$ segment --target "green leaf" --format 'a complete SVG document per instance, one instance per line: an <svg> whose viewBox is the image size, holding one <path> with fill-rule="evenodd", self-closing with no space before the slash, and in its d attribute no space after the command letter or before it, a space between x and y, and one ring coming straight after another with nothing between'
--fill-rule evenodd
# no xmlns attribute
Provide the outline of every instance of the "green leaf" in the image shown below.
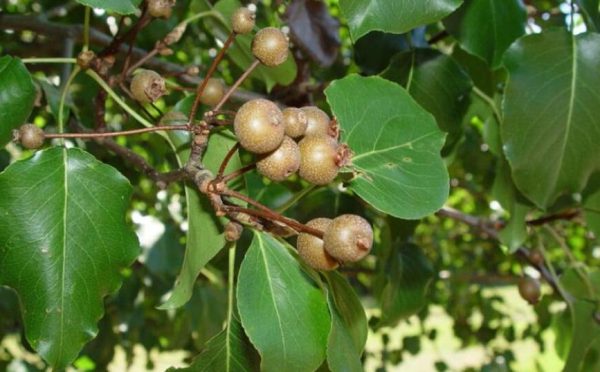
<svg viewBox="0 0 600 372"><path fill-rule="evenodd" d="M463 117L469 105L469 96L472 86L471 79L453 59L437 51L430 49L415 49L415 50L398 54L393 59L388 67L380 76L403 85L411 95L421 106L434 115L440 128L451 135L448 143L455 143L460 136Z"/></svg>
<svg viewBox="0 0 600 372"><path fill-rule="evenodd" d="M458 8L462 0L340 0L340 7L343 15L347 18L352 38L355 42L362 36L371 31L381 31L389 33L404 33L416 27L435 22L443 18Z"/></svg>
<svg viewBox="0 0 600 372"><path fill-rule="evenodd" d="M128 14L132 14L136 12L141 1L142 0L75 0L79 3L90 7L102 9L106 10L106 11L124 15Z"/></svg>
<svg viewBox="0 0 600 372"><path fill-rule="evenodd" d="M193 187L186 185L186 198L188 213L188 232L185 256L181 271L176 281L171 295L168 300L158 308L163 309L171 309L180 307L188 302L193 292L194 284L203 267L225 246L225 239L223 233L223 223L216 217L210 202ZM213 172L217 171L225 155L235 144L236 140L225 132L212 134L203 158L203 163L205 167ZM229 172L241 168L241 162L237 153L229 163L225 172ZM180 143L186 143L184 138L171 137L177 148L181 147ZM189 156L189 150L187 146L178 156L185 161Z"/></svg>
<svg viewBox="0 0 600 372"><path fill-rule="evenodd" d="M586 20L586 24L589 30L597 32L600 30L600 12L599 10L600 4L599 0L577 0L577 4L579 5L581 12Z"/></svg>
<svg viewBox="0 0 600 372"><path fill-rule="evenodd" d="M518 188L540 208L548 208L562 193L576 193L583 190L591 174L600 169L598 158L600 151L600 132L597 119L600 114L600 95L595 91L600 84L600 35L591 33L574 36L563 30L556 30L539 34L526 36L515 43L506 53L505 64L510 74L504 102L504 123L501 128L505 152L512 169L513 178Z"/></svg>
<svg viewBox="0 0 600 372"><path fill-rule="evenodd" d="M276 370L295 371L312 371L319 367L325 358L326 348L331 322L323 292L314 285L303 271L298 261L292 257L285 247L271 236L260 232L254 232L254 238L241 265L238 280L237 296L240 318L248 336L261 355L261 370L270 371Z"/></svg>
<svg viewBox="0 0 600 372"><path fill-rule="evenodd" d="M600 288L600 271L586 272L581 269L577 273L575 269L568 269L560 278L560 282L563 288L575 298L568 301L571 316L572 330L571 343L565 366L563 371L579 371L582 363L588 353L592 348L600 339L600 324L596 321L598 295ZM586 275L588 283L592 286L591 290L581 277L581 275ZM595 292L593 295L590 290Z"/></svg>
<svg viewBox="0 0 600 372"><path fill-rule="evenodd" d="M419 247L409 243L405 243L392 253L383 271L386 283L379 297L381 305L381 319L376 327L392 326L396 325L398 321L405 319L419 311L427 302L426 295L429 285L433 277L433 269L429 261L424 255Z"/></svg>
<svg viewBox="0 0 600 372"><path fill-rule="evenodd" d="M294 81L297 71L297 67L294 59L290 52L286 61L281 65L276 67L258 66L251 76L265 82L268 91L277 84L285 86L290 84ZM208 31L212 33L215 37L224 42L231 31L230 20L233 13L241 6L241 2L237 0L220 0L214 6L214 10L218 12L222 15L222 21L218 22L213 19L207 18L206 23L209 27ZM253 35L238 35L235 41L228 51L227 54L232 62L245 71L255 60L251 50L251 46Z"/></svg>
<svg viewBox="0 0 600 372"><path fill-rule="evenodd" d="M506 226L500 231L499 235L501 243L508 247L509 253L514 253L525 241L527 237L526 216L529 210L529 206L518 200L520 195L512 180L509 165L501 153L496 168L496 175L491 194L502 206L510 214L510 218ZM497 127L497 123L494 120L492 125Z"/></svg>
<svg viewBox="0 0 600 372"><path fill-rule="evenodd" d="M32 111L36 95L36 90L31 77L28 71L20 60L9 56L0 57L0 146L3 146L11 140L12 134L12 130L23 124L27 119Z"/></svg>
<svg viewBox="0 0 600 372"><path fill-rule="evenodd" d="M597 238L600 238L600 190L589 197L584 205L586 220L589 228L593 231Z"/></svg>
<svg viewBox="0 0 600 372"><path fill-rule="evenodd" d="M327 350L327 358L329 367L333 372L342 371L363 371L361 357L367 339L368 331L367 321L364 309L358 297L346 279L336 272L329 272L324 274L327 280L329 289L328 294L328 303L330 312L332 319L332 324L329 336Z"/></svg>
<svg viewBox="0 0 600 372"><path fill-rule="evenodd" d="M132 188L127 180L113 168L99 162L91 155L79 149L52 148L35 154L32 158L12 164L0 176L0 284L14 288L19 295L28 341L45 360L56 369L62 369L75 359L83 345L97 335L97 323L103 314L103 297L118 290L121 283L120 269L131 264L138 254L138 240L124 220Z"/></svg>
<svg viewBox="0 0 600 372"><path fill-rule="evenodd" d="M358 175L349 182L349 187L374 207L393 216L406 219L418 219L434 212L442 206L448 197L449 185L448 173L439 152L444 143L445 135L438 127L433 116L418 105L403 88L396 84L378 77L361 77L353 74L342 79L332 82L325 92L331 107L341 126L343 142L347 143L353 152L352 166Z"/></svg>
<svg viewBox="0 0 600 372"><path fill-rule="evenodd" d="M454 36L465 50L485 60L490 65L495 68L501 65L503 54L516 39L525 34L525 27L527 16L526 11L520 0L491 1L487 0L465 0L464 4L454 13L444 21L447 31Z"/></svg>
<svg viewBox="0 0 600 372"><path fill-rule="evenodd" d="M204 371L211 372L216 371L228 372L232 371L239 372L254 371L258 370L251 346L238 320L234 316L226 328L217 335L207 342L205 350L198 356L188 368L177 369L174 371L188 371L199 372Z"/></svg>

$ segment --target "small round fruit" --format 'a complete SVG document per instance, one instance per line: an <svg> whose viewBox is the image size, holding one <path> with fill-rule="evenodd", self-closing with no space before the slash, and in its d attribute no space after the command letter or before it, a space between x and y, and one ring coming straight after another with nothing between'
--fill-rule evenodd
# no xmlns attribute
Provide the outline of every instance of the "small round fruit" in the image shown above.
<svg viewBox="0 0 600 372"><path fill-rule="evenodd" d="M150 15L156 18L169 18L172 12L172 8L175 4L176 0L148 0L148 11Z"/></svg>
<svg viewBox="0 0 600 372"><path fill-rule="evenodd" d="M249 9L245 7L239 7L233 14L231 19L232 27L233 31L237 34L246 34L250 33L253 29L255 25L255 13Z"/></svg>
<svg viewBox="0 0 600 372"><path fill-rule="evenodd" d="M307 122L308 122L305 134L306 136L315 135L331 135L330 130L331 126L330 125L331 120L327 113L315 106L307 106L302 108L307 118Z"/></svg>
<svg viewBox="0 0 600 372"><path fill-rule="evenodd" d="M336 162L338 144L334 139L328 136L307 136L300 141L299 145L301 156L301 160L299 170L299 175L305 180L316 185L326 185L333 181L338 174L339 168Z"/></svg>
<svg viewBox="0 0 600 372"><path fill-rule="evenodd" d="M281 64L286 61L288 55L289 43L287 38L283 32L276 28L272 27L268 27L258 31L252 42L252 51L254 56L264 65L273 67Z"/></svg>
<svg viewBox="0 0 600 372"><path fill-rule="evenodd" d="M142 103L147 103L154 102L166 93L165 80L157 72L150 70L142 70L133 76L130 88L131 92L135 99Z"/></svg>
<svg viewBox="0 0 600 372"><path fill-rule="evenodd" d="M339 265L325 250L323 247L323 240L308 233L302 233L298 235L297 244L298 255L310 266L315 269L328 271L336 269ZM317 218L308 222L306 225L317 230L326 231L333 220L326 218Z"/></svg>
<svg viewBox="0 0 600 372"><path fill-rule="evenodd" d="M368 221L357 215L346 214L337 217L332 221L325 233L323 241L325 250L333 257L339 261L344 262L356 262L364 258L371 250L373 243L373 231Z"/></svg>
<svg viewBox="0 0 600 372"><path fill-rule="evenodd" d="M217 105L225 94L225 87L223 83L220 79L214 78L210 78L207 83L201 97L201 102L209 106L213 106Z"/></svg>
<svg viewBox="0 0 600 372"><path fill-rule="evenodd" d="M308 123L307 117L303 110L296 108L289 107L283 110L283 119L285 127L285 134L292 138L296 138L300 137L304 135L306 131Z"/></svg>
<svg viewBox="0 0 600 372"><path fill-rule="evenodd" d="M521 278L518 285L519 294L520 294L522 298L532 305L535 305L539 300L541 296L541 290L539 281L530 277L526 276Z"/></svg>
<svg viewBox="0 0 600 372"><path fill-rule="evenodd" d="M248 151L258 154L262 154L271 152L277 149L284 139L284 133L283 116L280 109L272 102L265 99L254 99L241 106L236 115L234 121L234 131L241 146Z"/></svg>
<svg viewBox="0 0 600 372"><path fill-rule="evenodd" d="M259 173L273 181L283 181L296 172L299 168L301 159L299 147L295 141L286 136L280 146L273 152L261 158L257 163L257 169Z"/></svg>
<svg viewBox="0 0 600 372"><path fill-rule="evenodd" d="M19 140L23 147L30 149L38 149L43 145L45 137L43 130L33 124L24 124L19 128L18 135Z"/></svg>
<svg viewBox="0 0 600 372"><path fill-rule="evenodd" d="M544 257L542 253L539 249L534 249L530 251L529 256L529 260L534 264L538 266L540 266L544 264Z"/></svg>

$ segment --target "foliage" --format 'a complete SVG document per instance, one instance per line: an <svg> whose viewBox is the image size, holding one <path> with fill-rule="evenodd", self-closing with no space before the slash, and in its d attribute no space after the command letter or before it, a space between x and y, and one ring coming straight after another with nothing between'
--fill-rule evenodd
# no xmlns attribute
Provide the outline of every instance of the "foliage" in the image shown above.
<svg viewBox="0 0 600 372"><path fill-rule="evenodd" d="M600 97L597 93L600 52L599 1L513 0L501 2L472 0L296 0L256 2L256 28L288 26L291 48L286 62L276 67L257 65L252 52L253 34L233 36L229 19L242 3L236 0L177 1L168 19L154 19L147 14L148 1L96 1L19 0L6 3L0 14L0 143L0 248L0 368L105 370L114 361L116 346L132 365L136 349L185 352L184 360L172 367L195 371L313 370L358 371L411 362L414 355L427 353L427 369L494 369L597 370L600 350L598 248L600 229ZM255 156L238 147L232 124L237 108L253 98L269 98L283 107L318 106L331 115L343 145L335 162L344 165L334 183L316 187L295 175L282 182L272 182L254 171ZM369 220L375 235L373 251L366 259L325 273L312 269L295 253L295 233L317 234L303 224L316 217L334 218L343 214L357 214ZM151 104L137 103L127 90L133 72L140 67L155 70L166 79L166 94ZM533 308L535 319L525 322L513 311L518 280L526 274L543 281L543 296ZM233 89L215 109L195 99L206 75L216 76ZM10 138L24 122L44 129L46 144L38 151L26 150ZM472 365L433 351L440 343L460 345L453 352L483 346L486 354ZM518 352L524 341L541 351L532 360L523 361ZM559 361L547 366L543 357L550 352ZM442 317L452 324L438 329L433 325ZM170 40L175 30L182 31L180 39ZM160 361L148 359L147 370ZM7 347L17 339L21 348Z"/></svg>

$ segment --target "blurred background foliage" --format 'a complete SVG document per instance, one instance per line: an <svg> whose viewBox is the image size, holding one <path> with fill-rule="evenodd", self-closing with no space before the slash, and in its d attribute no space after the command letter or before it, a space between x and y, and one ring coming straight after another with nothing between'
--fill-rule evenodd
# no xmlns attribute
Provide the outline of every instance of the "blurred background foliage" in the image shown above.
<svg viewBox="0 0 600 372"><path fill-rule="evenodd" d="M375 255L361 264L341 269L362 299L371 328L363 363L367 370L420 370L549 371L561 369L570 341L569 319L565 304L550 286L544 284L542 302L532 307L519 297L516 286L523 274L538 277L537 271L509 252L510 241L500 244L472 226L436 215L417 221L405 221L382 215L337 186L319 188L288 211L288 215L303 222L318 216L331 217L344 213L366 214L375 225L376 239ZM501 68L494 70L485 61L461 48L455 38L444 31L448 20L415 29L405 34L368 33L353 45L345 18L341 15L338 1L328 0L309 9L314 35L309 35L301 15L303 1L267 0L257 2L257 24L289 27L298 74L292 84L271 86L259 77L244 82L243 91L267 94L285 105L315 104L328 110L323 91L328 82L351 73L379 74L406 86L403 62L418 47L420 86L426 92L440 75L427 73L428 61L444 63L457 70L468 84L446 84L456 96L450 113L437 115L436 108L419 101L419 88L409 91L423 106L434 113L441 127L449 133L443 154L451 176L451 193L446 206L501 226L509 220L510 206L502 205L499 187L503 159L494 143L491 107L470 89L471 84L499 102L507 73ZM224 251L214 258L198 279L190 303L177 310L157 310L171 289L182 263L187 229L182 186L176 184L164 191L117 156L93 142L77 142L102 161L115 167L135 185L129 218L140 236L143 252L133 266L121 272L125 282L117 295L108 298L98 337L87 345L74 365L77 370L136 369L161 370L167 366L185 366L221 328L225 318L227 262ZM45 369L24 338L17 297L8 289L0 288L0 370L24 371ZM210 18L191 24L173 55L160 58L186 67L197 66L202 75L217 51L219 32ZM6 30L0 17L0 55L29 57L73 55L75 41L56 39L50 34ZM53 24L82 25L85 9L74 1L50 0L3 0L0 6L3 15L26 15ZM525 33L535 33L554 27L574 26L580 33L586 26L579 8L557 0L530 0L526 5ZM40 89L31 122L50 131L55 125L55 105L60 85L69 73L69 66L36 64L28 66ZM600 245L579 214L571 219L550 221L550 228L563 237L574 258L591 268L600 264ZM181 20L206 9L213 2L178 0L172 18L154 21L140 33L135 46L148 50ZM134 150L160 171L171 169L176 159L160 137L150 134L118 138L118 143ZM296 179L275 185L255 175L248 176L249 193L268 206L278 207L305 185ZM93 128L93 113L89 98L98 95L98 86L82 73L75 82L69 106L83 126ZM558 273L571 265L564 251L543 226L527 226L522 243L531 248L543 244ZM119 16L94 9L90 26L109 36L132 24L134 16ZM105 117L114 130L136 127L110 100ZM10 144L0 151L0 171L13 161L32 155ZM229 85L244 71L230 58L221 63L219 74ZM184 98L184 93L175 91L157 102L157 110L166 112ZM535 220L544 214L528 207L527 220ZM573 203L561 200L550 211L561 211ZM388 300L380 301L380 293L391 293ZM240 246L247 247L250 239L246 236Z"/></svg>

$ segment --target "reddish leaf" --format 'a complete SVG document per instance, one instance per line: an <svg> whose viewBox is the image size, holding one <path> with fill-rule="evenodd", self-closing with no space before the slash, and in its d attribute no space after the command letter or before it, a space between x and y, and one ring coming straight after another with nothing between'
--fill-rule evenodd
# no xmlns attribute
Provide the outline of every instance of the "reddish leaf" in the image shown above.
<svg viewBox="0 0 600 372"><path fill-rule="evenodd" d="M294 0L288 8L286 14L291 36L295 44L310 56L310 58L322 66L327 67L333 64L337 56L340 44L339 33L339 22L330 15L327 5L320 0Z"/></svg>

